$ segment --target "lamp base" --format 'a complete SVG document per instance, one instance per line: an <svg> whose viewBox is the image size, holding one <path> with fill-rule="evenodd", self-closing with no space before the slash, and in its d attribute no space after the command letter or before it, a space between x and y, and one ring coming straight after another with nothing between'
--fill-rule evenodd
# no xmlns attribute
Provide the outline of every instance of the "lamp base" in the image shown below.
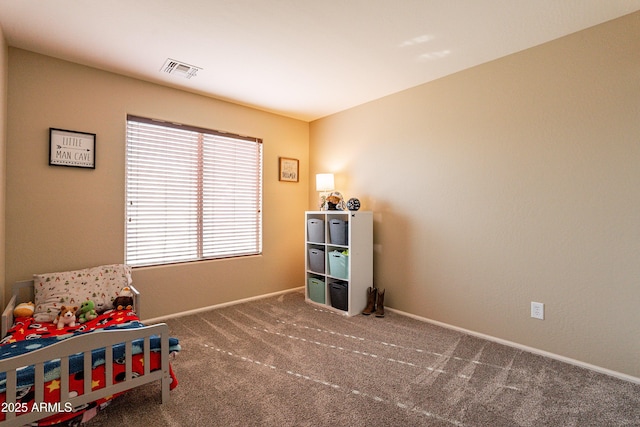
<svg viewBox="0 0 640 427"><path fill-rule="evenodd" d="M322 192L320 193L319 204L319 209L320 211L324 211L328 210L328 203L327 198L330 193L328 192Z"/></svg>

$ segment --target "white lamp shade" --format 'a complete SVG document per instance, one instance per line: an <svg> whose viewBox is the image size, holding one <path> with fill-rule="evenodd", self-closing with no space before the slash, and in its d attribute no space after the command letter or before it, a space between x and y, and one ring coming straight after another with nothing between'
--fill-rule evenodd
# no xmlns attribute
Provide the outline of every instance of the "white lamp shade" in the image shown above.
<svg viewBox="0 0 640 427"><path fill-rule="evenodd" d="M334 190L334 174L316 174L316 191L323 192L330 191Z"/></svg>

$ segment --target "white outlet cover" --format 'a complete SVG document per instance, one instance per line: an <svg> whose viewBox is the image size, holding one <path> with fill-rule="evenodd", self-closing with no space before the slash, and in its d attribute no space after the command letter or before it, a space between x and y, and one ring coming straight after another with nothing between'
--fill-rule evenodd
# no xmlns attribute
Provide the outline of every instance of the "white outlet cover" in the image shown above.
<svg viewBox="0 0 640 427"><path fill-rule="evenodd" d="M531 317L537 319L544 320L544 305L543 303L535 302L531 302Z"/></svg>

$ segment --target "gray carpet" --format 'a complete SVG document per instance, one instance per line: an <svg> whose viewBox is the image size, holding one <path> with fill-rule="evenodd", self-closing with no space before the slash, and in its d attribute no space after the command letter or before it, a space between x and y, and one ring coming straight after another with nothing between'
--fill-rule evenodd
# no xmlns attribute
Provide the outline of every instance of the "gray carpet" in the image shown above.
<svg viewBox="0 0 640 427"><path fill-rule="evenodd" d="M183 350L172 363L179 381L169 403L160 405L159 386L152 384L118 398L87 425L92 427L121 425L212 426L595 426L640 426L640 385L627 382L567 364L388 312L384 319L366 316L346 317L304 302L301 291L236 305L168 321L171 333L180 339Z"/></svg>

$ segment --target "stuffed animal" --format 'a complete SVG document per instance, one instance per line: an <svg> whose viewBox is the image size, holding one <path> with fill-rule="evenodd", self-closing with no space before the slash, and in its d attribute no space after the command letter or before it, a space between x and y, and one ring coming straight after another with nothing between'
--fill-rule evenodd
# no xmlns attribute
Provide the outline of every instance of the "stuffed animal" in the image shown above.
<svg viewBox="0 0 640 427"><path fill-rule="evenodd" d="M58 329L62 329L66 326L71 326L71 327L75 326L76 322L76 312L79 308L77 306L71 307L61 306L60 311L54 323L56 323Z"/></svg>
<svg viewBox="0 0 640 427"><path fill-rule="evenodd" d="M337 210L337 206L340 202L340 198L339 197L334 195L331 195L326 199L328 204L328 210Z"/></svg>
<svg viewBox="0 0 640 427"><path fill-rule="evenodd" d="M14 310L14 317L29 317L33 316L35 305L34 303L30 301L31 302L25 303L21 303L16 306Z"/></svg>
<svg viewBox="0 0 640 427"><path fill-rule="evenodd" d="M84 323L97 317L97 313L94 308L96 306L92 300L87 300L81 304L80 309L76 313L77 321L80 323Z"/></svg>
<svg viewBox="0 0 640 427"><path fill-rule="evenodd" d="M131 310L133 307L133 293L129 287L124 287L120 292L118 296L114 299L113 304L114 309L120 310L124 309Z"/></svg>
<svg viewBox="0 0 640 427"><path fill-rule="evenodd" d="M327 196L325 200L326 202L326 206L323 206L321 210L346 210L346 204L342 195L340 192L334 191Z"/></svg>

